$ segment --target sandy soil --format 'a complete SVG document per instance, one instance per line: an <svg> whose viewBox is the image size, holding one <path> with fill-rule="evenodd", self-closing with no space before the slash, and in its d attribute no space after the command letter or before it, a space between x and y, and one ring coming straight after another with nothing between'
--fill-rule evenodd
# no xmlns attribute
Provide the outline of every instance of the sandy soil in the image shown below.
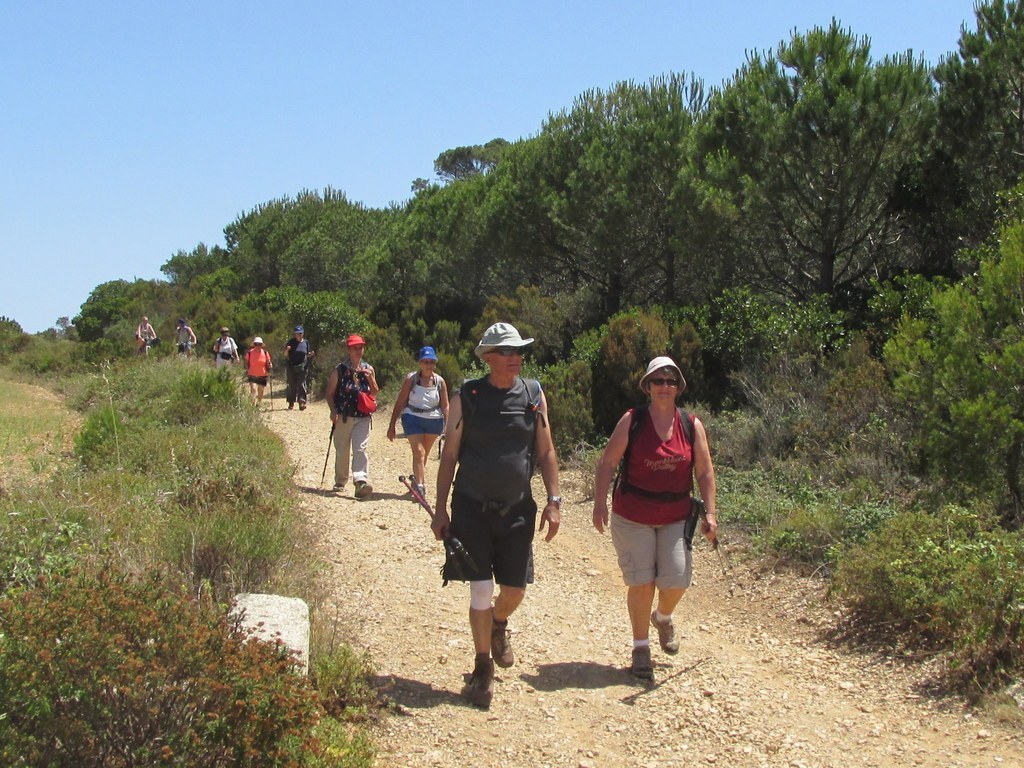
<svg viewBox="0 0 1024 768"><path fill-rule="evenodd" d="M644 685L627 674L631 645L622 587L610 540L593 530L588 492L591 479L562 474L562 530L551 543L535 542L537 579L510 623L517 664L498 673L491 710L476 710L459 697L472 663L466 586L457 584L442 588L438 570L444 554L430 532L427 514L412 502L397 477L412 470L407 442L386 440L388 413L375 417L371 438L372 499L357 501L350 493L325 493L320 486L329 429L328 410L322 402L289 413L277 399L265 422L285 441L295 466L294 478L311 525L321 532L319 554L331 565L332 598L320 609L340 618L353 645L369 650L383 686L401 713L384 718L377 730L381 766L633 766L665 768L701 764L729 766L836 766L1024 766L1024 735L1017 729L977 715L957 700L931 698L922 684L931 672L926 666L830 646L824 639L835 618L818 581L770 573L735 548L729 574L704 542L696 547L695 580L675 615L683 646L678 656L666 656L654 645L655 682ZM437 466L436 449L428 467L428 494ZM719 515L724 537L728 535L728 508Z"/></svg>

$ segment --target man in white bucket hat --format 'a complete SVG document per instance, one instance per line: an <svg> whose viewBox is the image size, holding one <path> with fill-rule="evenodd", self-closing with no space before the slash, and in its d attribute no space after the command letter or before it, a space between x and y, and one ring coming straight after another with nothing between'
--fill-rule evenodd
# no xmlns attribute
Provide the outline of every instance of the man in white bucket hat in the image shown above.
<svg viewBox="0 0 1024 768"><path fill-rule="evenodd" d="M486 709L490 705L493 689L494 664L509 668L514 662L507 621L525 597L526 585L533 580L532 543L539 510L532 496L530 482L534 467L538 466L548 495L537 530L548 529L544 541L550 541L558 531L560 520L558 462L546 413L546 400L538 381L520 377L525 347L534 342L508 323L496 323L488 328L474 351L489 366L488 376L466 382L451 404L437 479L437 503L432 528L438 540L450 534L460 540L476 568L458 573L446 563L445 578L470 582L470 621L475 651L474 671L464 693L473 705ZM449 518L449 493L454 485ZM495 580L500 588L494 597Z"/></svg>

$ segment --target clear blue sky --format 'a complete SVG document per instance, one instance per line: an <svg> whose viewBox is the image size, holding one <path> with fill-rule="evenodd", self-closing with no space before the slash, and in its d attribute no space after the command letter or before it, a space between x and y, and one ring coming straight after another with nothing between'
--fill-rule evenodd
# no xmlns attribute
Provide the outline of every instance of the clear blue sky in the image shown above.
<svg viewBox="0 0 1024 768"><path fill-rule="evenodd" d="M95 285L114 279L161 278L160 266L178 250L223 243L223 227L262 202L329 185L374 208L409 198L412 179L433 177L432 162L443 149L501 138L512 140L537 133L548 114L568 107L584 90L609 87L620 80L644 81L667 72L693 73L709 86L722 84L743 64L747 51L772 49L792 33L837 20L857 34L871 38L873 58L910 50L932 65L956 49L962 23L974 29L973 0L753 0L618 2L595 0L492 2L280 2L203 0L199 2L0 0L0 315L15 319L30 333L52 327L60 316L74 316Z"/></svg>

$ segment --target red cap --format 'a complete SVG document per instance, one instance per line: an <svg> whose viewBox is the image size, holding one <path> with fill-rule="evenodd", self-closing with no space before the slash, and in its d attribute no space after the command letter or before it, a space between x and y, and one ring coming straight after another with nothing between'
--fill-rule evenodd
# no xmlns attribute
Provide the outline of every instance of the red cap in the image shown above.
<svg viewBox="0 0 1024 768"><path fill-rule="evenodd" d="M362 336L357 334L349 335L346 341L346 345L349 346L366 345L366 343Z"/></svg>

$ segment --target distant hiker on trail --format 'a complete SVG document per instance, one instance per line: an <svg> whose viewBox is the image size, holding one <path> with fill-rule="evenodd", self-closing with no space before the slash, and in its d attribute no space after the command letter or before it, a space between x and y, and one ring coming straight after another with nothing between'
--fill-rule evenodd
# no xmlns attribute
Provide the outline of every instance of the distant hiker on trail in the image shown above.
<svg viewBox="0 0 1024 768"><path fill-rule="evenodd" d="M306 380L308 361L316 355L304 335L304 328L301 324L294 327L293 338L288 340L283 350L287 362L286 373L287 377L286 396L289 411L293 409L297 401L301 410L306 410L308 397Z"/></svg>
<svg viewBox="0 0 1024 768"><path fill-rule="evenodd" d="M521 377L524 349L533 339L523 339L517 329L503 322L489 327L474 351L490 368L487 377L466 382L452 401L437 478L437 502L432 527L436 539L457 536L476 566L476 572L455 572L446 561L444 578L470 582L470 622L475 652L474 669L463 693L474 706L488 709L493 695L494 663L506 668L515 663L507 620L524 599L527 584L533 581L532 545L538 510L530 485L534 467L538 465L548 495L537 530L548 529L544 541L552 541L560 526L558 462L546 413L546 401L538 381ZM449 493L454 485L449 514ZM500 588L494 598L495 580Z"/></svg>
<svg viewBox="0 0 1024 768"><path fill-rule="evenodd" d="M183 355L190 359L192 356L192 350L197 342L197 338L191 327L187 325L185 319L178 319L176 327L176 332L177 350L179 355Z"/></svg>
<svg viewBox="0 0 1024 768"><path fill-rule="evenodd" d="M369 461L367 453L373 412L376 406L369 401L375 397L379 391L373 367L362 359L367 344L359 334L349 335L346 342L348 355L332 372L329 378L325 395L331 410L332 434L335 449L335 472L334 491L341 491L346 485L349 477L351 456L351 475L354 482L355 496L360 499L368 498L372 494L373 488L369 480Z"/></svg>
<svg viewBox="0 0 1024 768"><path fill-rule="evenodd" d="M148 355L150 346L157 337L156 333L149 321L147 316L143 316L137 328L135 336L137 345L136 353L140 355Z"/></svg>
<svg viewBox="0 0 1024 768"><path fill-rule="evenodd" d="M270 372L273 367L270 353L265 350L263 339L258 336L253 339L253 345L247 352L245 356L247 378L250 388L253 404L257 406L261 405L265 388L268 382Z"/></svg>
<svg viewBox="0 0 1024 768"><path fill-rule="evenodd" d="M449 401L446 383L442 377L436 373L437 356L433 347L425 346L418 351L419 370L407 374L395 402L387 435L388 439L393 442L396 436L396 424L400 416L404 434L411 446L413 481L422 497L426 498L425 483L425 464L433 445L443 430L449 409Z"/></svg>
<svg viewBox="0 0 1024 768"><path fill-rule="evenodd" d="M238 346L234 339L230 335L229 327L220 327L220 337L213 343L213 351L215 354L215 365L218 369L230 363L239 361Z"/></svg>
<svg viewBox="0 0 1024 768"><path fill-rule="evenodd" d="M649 398L649 405L627 411L618 421L597 467L594 488L593 524L599 533L609 527L627 591L627 606L633 637L631 673L646 680L653 677L648 627L656 627L661 647L668 655L678 653L679 645L671 615L692 580L692 555L687 537L687 523L695 523L692 491L695 477L706 509L702 530L710 542L717 538L715 477L705 430L700 420L676 408L677 397L687 388L681 371L671 357L654 357L638 385ZM622 461L622 469L612 491L612 513L609 525L607 498L614 470ZM656 610L651 611L657 594Z"/></svg>

